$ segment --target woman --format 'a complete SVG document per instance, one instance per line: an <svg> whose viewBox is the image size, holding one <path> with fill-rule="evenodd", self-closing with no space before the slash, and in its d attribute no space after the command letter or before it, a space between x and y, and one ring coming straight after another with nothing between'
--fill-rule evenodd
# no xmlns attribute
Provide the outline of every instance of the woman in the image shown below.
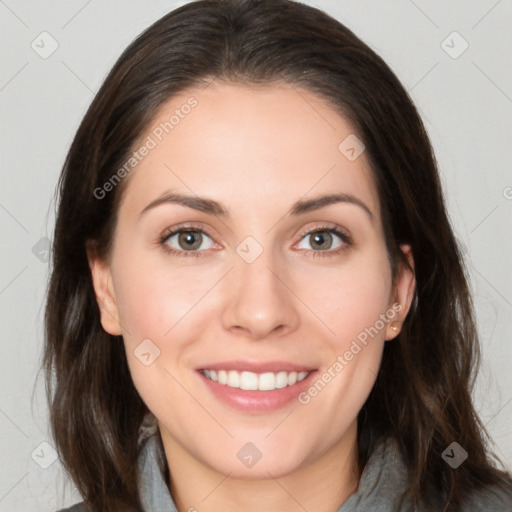
<svg viewBox="0 0 512 512"><path fill-rule="evenodd" d="M101 87L78 130L63 169L53 249L53 267L46 308L46 364L52 428L59 455L85 501L70 510L308 510L312 511L511 510L512 477L494 465L485 445L485 430L471 403L471 391L478 354L478 341L462 258L448 221L433 153L420 117L401 84L383 61L345 27L317 9L286 0L207 0L190 3L159 19L126 49Z"/></svg>

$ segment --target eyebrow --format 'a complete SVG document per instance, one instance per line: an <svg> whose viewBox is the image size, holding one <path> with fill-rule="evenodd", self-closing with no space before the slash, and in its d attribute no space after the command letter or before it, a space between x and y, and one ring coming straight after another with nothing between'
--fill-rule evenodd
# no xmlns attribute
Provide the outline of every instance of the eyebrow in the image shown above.
<svg viewBox="0 0 512 512"><path fill-rule="evenodd" d="M225 218L230 218L230 212L215 200L204 197L195 196L172 192L167 192L150 203L142 210L140 216L152 209L163 204L178 204L209 214L211 214ZM306 200L299 200L293 204L290 210L290 215L295 216L314 211L335 203L348 203L360 207L369 217L373 223L374 215L364 202L358 198L350 194L338 193L324 195Z"/></svg>

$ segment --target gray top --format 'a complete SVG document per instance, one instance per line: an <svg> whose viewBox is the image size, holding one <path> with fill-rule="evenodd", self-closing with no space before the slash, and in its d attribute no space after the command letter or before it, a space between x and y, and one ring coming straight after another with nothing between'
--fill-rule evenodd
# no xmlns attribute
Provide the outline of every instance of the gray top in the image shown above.
<svg viewBox="0 0 512 512"><path fill-rule="evenodd" d="M395 443L389 440L375 449L364 469L357 489L336 512L428 512L425 507L413 508L409 503L399 503L401 492L405 489L406 469ZM144 442L139 459L139 464L141 479L140 491L143 507L146 512L178 512L171 496L163 474L165 458L160 439L157 435L152 435ZM472 494L467 500L460 512L512 512L512 492L500 489ZM85 506L81 503L69 508L59 512L86 512ZM437 512L442 509L438 507Z"/></svg>

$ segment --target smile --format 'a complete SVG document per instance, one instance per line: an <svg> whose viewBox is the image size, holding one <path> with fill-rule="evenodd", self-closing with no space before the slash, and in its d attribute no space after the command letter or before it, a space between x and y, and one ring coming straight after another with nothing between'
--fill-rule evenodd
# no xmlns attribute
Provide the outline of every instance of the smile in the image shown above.
<svg viewBox="0 0 512 512"><path fill-rule="evenodd" d="M289 372L285 371L260 373L260 374L248 371L224 370L213 370L205 369L200 371L208 379L219 384L233 388L249 391L271 391L292 386L306 378L310 372L306 371L297 372L295 371Z"/></svg>

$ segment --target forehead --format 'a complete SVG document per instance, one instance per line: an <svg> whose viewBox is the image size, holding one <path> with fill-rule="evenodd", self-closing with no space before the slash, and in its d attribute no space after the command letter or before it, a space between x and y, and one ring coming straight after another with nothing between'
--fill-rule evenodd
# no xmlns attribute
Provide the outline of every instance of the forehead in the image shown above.
<svg viewBox="0 0 512 512"><path fill-rule="evenodd" d="M171 98L160 108L140 140L135 150L144 145L149 147L130 175L123 201L127 208L141 210L147 203L166 191L176 191L214 198L234 210L249 212L264 207L281 209L301 198L336 192L355 195L366 203L377 217L379 208L377 192L367 156L364 151L354 159L363 147L350 123L320 97L306 90L286 84L261 87L220 83L214 83L206 87L189 89Z"/></svg>

